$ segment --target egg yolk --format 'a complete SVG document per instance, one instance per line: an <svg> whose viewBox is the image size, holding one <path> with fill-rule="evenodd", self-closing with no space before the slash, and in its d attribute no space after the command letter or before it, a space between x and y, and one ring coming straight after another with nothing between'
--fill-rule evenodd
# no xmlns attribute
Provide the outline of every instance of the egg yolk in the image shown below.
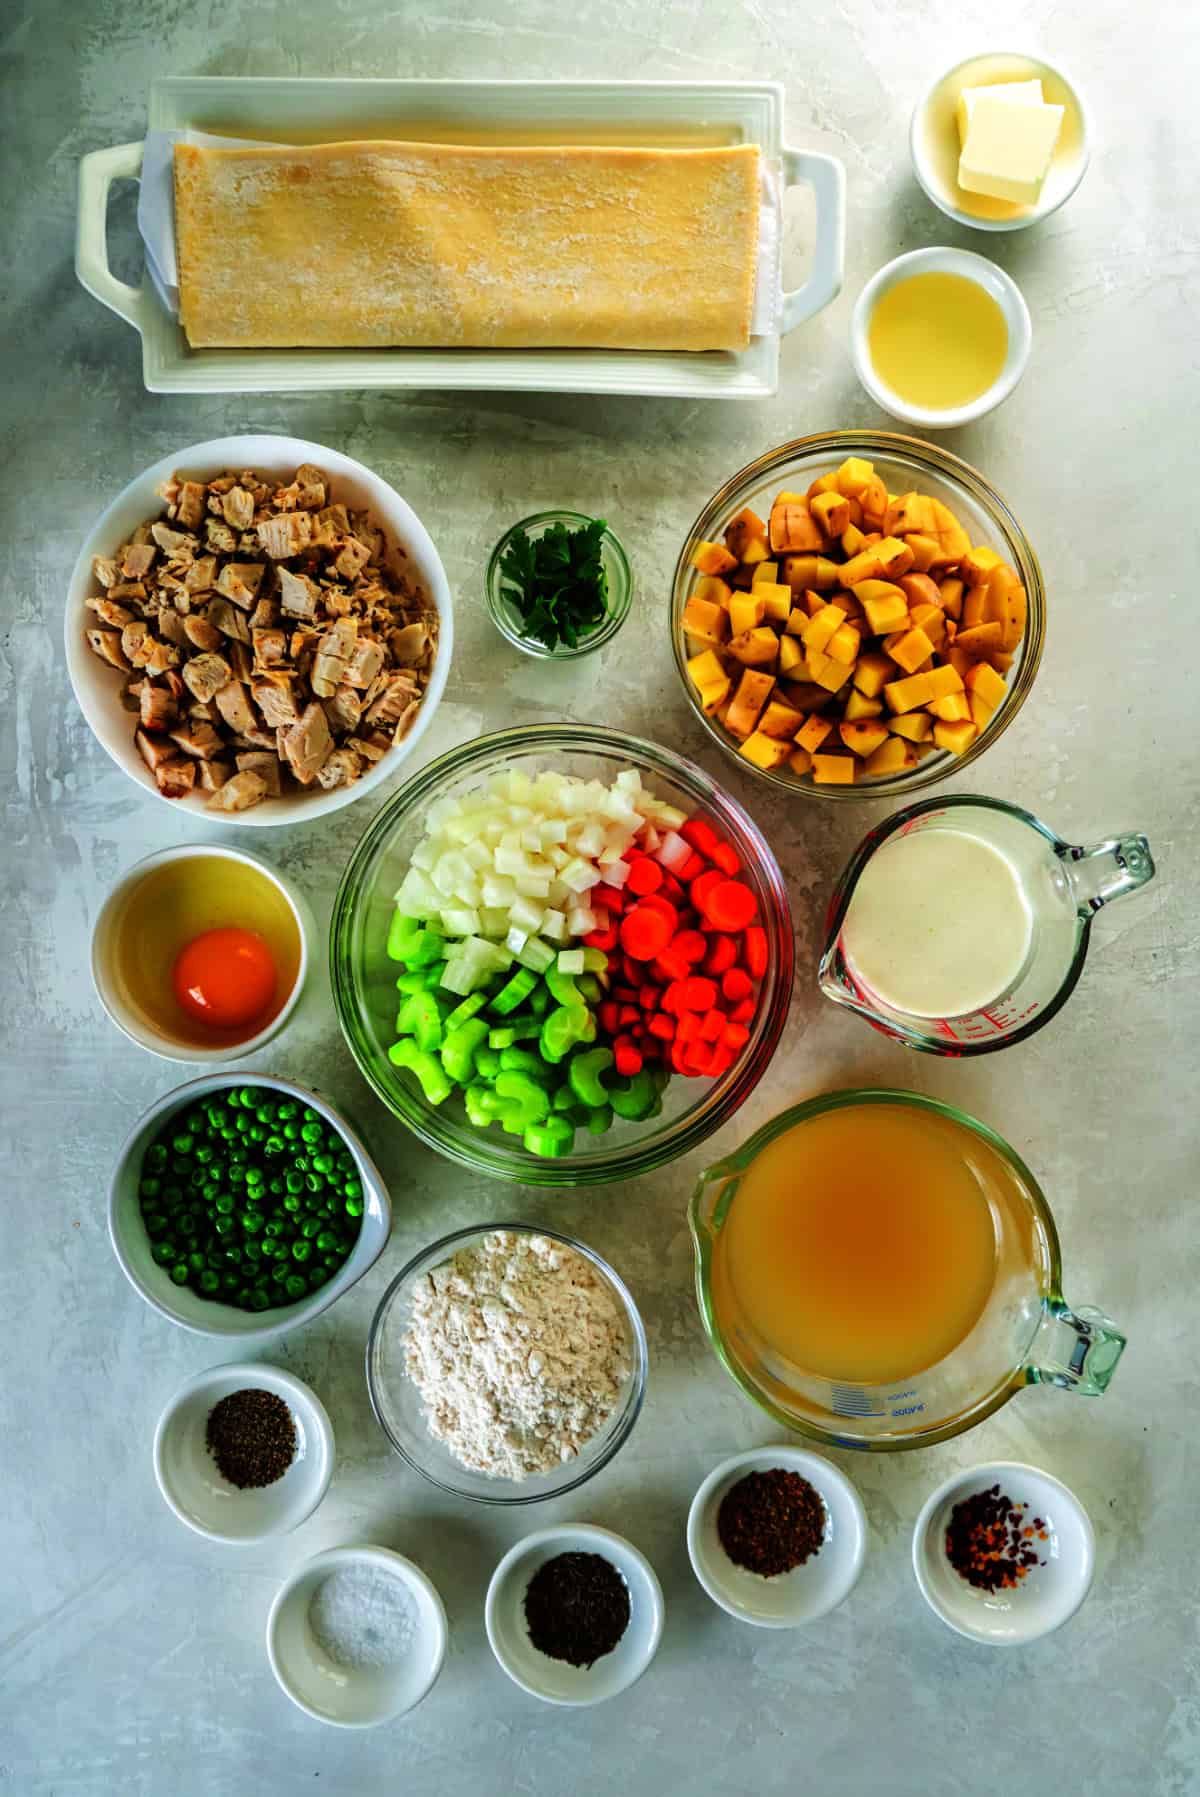
<svg viewBox="0 0 1200 1797"><path fill-rule="evenodd" d="M226 1030L246 1027L260 1019L274 998L276 979L274 962L266 941L256 932L234 927L208 930L189 941L177 957L173 972L173 986L178 1003L192 1017L212 1027Z"/></svg>

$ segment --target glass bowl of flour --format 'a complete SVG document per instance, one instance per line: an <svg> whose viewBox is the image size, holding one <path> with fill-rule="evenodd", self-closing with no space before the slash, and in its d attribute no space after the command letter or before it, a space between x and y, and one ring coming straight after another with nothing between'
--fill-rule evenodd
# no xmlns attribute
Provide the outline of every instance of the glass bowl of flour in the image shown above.
<svg viewBox="0 0 1200 1797"><path fill-rule="evenodd" d="M376 1416L396 1453L439 1488L482 1502L501 1505L539 1502L577 1488L613 1459L633 1429L643 1402L648 1359L644 1328L634 1300L618 1274L586 1245L552 1231L514 1221L458 1231L435 1242L409 1262L387 1288L372 1323L366 1358L368 1388Z"/></svg>

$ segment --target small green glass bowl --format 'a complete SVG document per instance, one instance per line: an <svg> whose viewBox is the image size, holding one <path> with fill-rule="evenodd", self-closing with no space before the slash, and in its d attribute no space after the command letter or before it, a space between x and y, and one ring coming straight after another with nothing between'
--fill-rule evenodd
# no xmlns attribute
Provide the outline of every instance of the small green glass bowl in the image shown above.
<svg viewBox="0 0 1200 1797"><path fill-rule="evenodd" d="M536 658L559 661L577 660L601 647L617 633L628 614L633 596L632 570L623 545L607 526L601 541L601 556L607 579L607 615L601 624L573 648L561 643L553 649L524 632L521 616L506 592L500 569L501 560L516 533L524 530L533 539L558 522L574 530L596 522L590 515L556 508L537 513L515 523L498 542L489 560L486 577L486 601L492 620L501 634L519 650Z"/></svg>

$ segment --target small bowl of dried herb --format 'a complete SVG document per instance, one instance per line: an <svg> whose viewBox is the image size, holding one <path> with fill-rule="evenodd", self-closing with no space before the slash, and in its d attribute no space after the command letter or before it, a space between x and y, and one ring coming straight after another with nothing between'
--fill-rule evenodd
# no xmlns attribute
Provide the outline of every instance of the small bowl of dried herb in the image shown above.
<svg viewBox="0 0 1200 1797"><path fill-rule="evenodd" d="M760 1448L734 1456L715 1467L698 1488L687 1520L688 1549L695 1575L712 1600L734 1617L761 1627L786 1628L802 1626L827 1614L847 1597L858 1580L865 1556L867 1524L863 1505L853 1484L833 1463L813 1453L789 1446Z"/></svg>
<svg viewBox="0 0 1200 1797"><path fill-rule="evenodd" d="M518 1686L543 1701L565 1707L591 1706L618 1695L643 1675L657 1652L664 1624L664 1605L660 1583L646 1557L626 1538L592 1524L563 1524L536 1531L517 1543L501 1560L490 1582L484 1611L488 1639L499 1665Z"/></svg>
<svg viewBox="0 0 1200 1797"><path fill-rule="evenodd" d="M971 1640L998 1646L1019 1646L1051 1633L1073 1617L1089 1592L1094 1572L1095 1548L1092 1524L1082 1504L1060 1480L1032 1465L997 1460L954 1475L936 1489L923 1506L914 1529L912 1553L915 1577L926 1602L947 1626Z"/></svg>
<svg viewBox="0 0 1200 1797"><path fill-rule="evenodd" d="M612 638L626 618L632 601L633 583L630 563L621 543L604 520L568 510L548 510L520 520L503 536L491 555L486 575L486 598L491 617L502 635L522 652L544 659L569 660L591 653Z"/></svg>
<svg viewBox="0 0 1200 1797"><path fill-rule="evenodd" d="M290 1532L313 1514L328 1490L335 1459L334 1433L327 1412L311 1388L287 1371L258 1362L216 1366L189 1379L166 1406L156 1429L153 1452L155 1474L162 1497L182 1523L206 1538L240 1546Z"/></svg>

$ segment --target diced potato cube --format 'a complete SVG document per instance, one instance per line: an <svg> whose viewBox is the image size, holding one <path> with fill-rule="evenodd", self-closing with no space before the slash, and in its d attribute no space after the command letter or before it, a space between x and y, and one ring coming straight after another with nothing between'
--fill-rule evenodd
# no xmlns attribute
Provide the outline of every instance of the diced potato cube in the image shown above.
<svg viewBox="0 0 1200 1797"><path fill-rule="evenodd" d="M958 670L952 665L943 665L929 671L928 677L931 699L938 699L963 690L963 680Z"/></svg>
<svg viewBox="0 0 1200 1797"><path fill-rule="evenodd" d="M847 558L853 558L863 549L865 542L864 533L858 525L851 523L846 527L841 536L841 546Z"/></svg>
<svg viewBox="0 0 1200 1797"><path fill-rule="evenodd" d="M805 713L822 711L834 705L834 697L825 689L806 678L789 679L786 697L789 703Z"/></svg>
<svg viewBox="0 0 1200 1797"><path fill-rule="evenodd" d="M758 721L757 732L771 737L794 738L804 722L804 715L781 700L773 699L767 706Z"/></svg>
<svg viewBox="0 0 1200 1797"><path fill-rule="evenodd" d="M964 582L956 577L948 577L940 582L939 590L943 609L951 617L957 620L961 615L963 602Z"/></svg>
<svg viewBox="0 0 1200 1797"><path fill-rule="evenodd" d="M794 739L798 747L813 755L829 735L833 728L832 722L813 714L806 721Z"/></svg>
<svg viewBox="0 0 1200 1797"><path fill-rule="evenodd" d="M816 684L833 693L840 691L841 687L850 679L853 665L840 662L834 657L824 654L818 657L821 666L815 667L811 653L809 659L809 670Z"/></svg>
<svg viewBox="0 0 1200 1797"><path fill-rule="evenodd" d="M839 585L840 567L827 557L820 555L793 555L785 558L783 564L783 577L794 593L809 588L824 591Z"/></svg>
<svg viewBox="0 0 1200 1797"><path fill-rule="evenodd" d="M812 617L819 606L810 611L806 609L804 605L796 605L791 611L784 627L786 633L796 637L802 637ZM825 602L821 601L820 606Z"/></svg>
<svg viewBox="0 0 1200 1797"><path fill-rule="evenodd" d="M939 649L945 637L947 620L940 607L935 605L921 604L910 609L910 621L913 627L922 630L929 640L935 651Z"/></svg>
<svg viewBox="0 0 1200 1797"><path fill-rule="evenodd" d="M871 630L878 635L886 634L906 624L908 619L908 604L902 592L897 587L890 595L879 598L865 598L856 593L859 598Z"/></svg>
<svg viewBox="0 0 1200 1797"><path fill-rule="evenodd" d="M972 692L966 695L971 718L980 732L984 731L995 714L993 709L985 704L976 693ZM985 667L989 664L978 664Z"/></svg>
<svg viewBox="0 0 1200 1797"><path fill-rule="evenodd" d="M705 576L696 582L692 596L694 598L717 604L727 609L732 595L730 585L724 580L715 576Z"/></svg>
<svg viewBox="0 0 1200 1797"><path fill-rule="evenodd" d="M702 708L710 716L719 709L729 695L732 683L728 675L724 675L721 680L698 688L698 695Z"/></svg>
<svg viewBox="0 0 1200 1797"><path fill-rule="evenodd" d="M827 646L826 653L835 660L851 665L855 662L861 643L860 633L849 623L843 623L834 633Z"/></svg>
<svg viewBox="0 0 1200 1797"><path fill-rule="evenodd" d="M808 617L816 616L827 603L832 603L832 595L828 601L822 594L810 589L805 589L800 597L800 604Z"/></svg>
<svg viewBox="0 0 1200 1797"><path fill-rule="evenodd" d="M767 523L749 507L744 507L730 522L723 532L726 547L736 560L743 560L746 546L753 540L764 540L767 535Z"/></svg>
<svg viewBox="0 0 1200 1797"><path fill-rule="evenodd" d="M914 742L924 741L932 736L933 720L928 711L917 710L892 718L889 723L889 732Z"/></svg>
<svg viewBox="0 0 1200 1797"><path fill-rule="evenodd" d="M752 590L752 595L761 601L764 609L762 614L766 619L786 623L792 608L792 597L791 588L787 585L769 582L756 583Z"/></svg>
<svg viewBox="0 0 1200 1797"><path fill-rule="evenodd" d="M810 503L818 496L824 494L840 494L836 473L826 473L815 478L807 489L806 496Z"/></svg>
<svg viewBox="0 0 1200 1797"><path fill-rule="evenodd" d="M888 506L888 495L886 487L878 475L873 473L870 479L855 496L862 507L864 523L871 531L882 531Z"/></svg>
<svg viewBox="0 0 1200 1797"><path fill-rule="evenodd" d="M792 635L785 635L780 638L779 649L779 670L782 676L789 674L795 669L799 668L804 661L804 653L801 643Z"/></svg>
<svg viewBox="0 0 1200 1797"><path fill-rule="evenodd" d="M683 629L688 636L713 648L725 640L729 631L729 615L720 604L692 596L685 607L682 618Z"/></svg>
<svg viewBox="0 0 1200 1797"><path fill-rule="evenodd" d="M933 500L928 496L912 491L890 501L882 525L888 535L904 536L913 533L920 534L934 540L936 545L936 519Z"/></svg>
<svg viewBox="0 0 1200 1797"><path fill-rule="evenodd" d="M764 560L752 567L752 587L765 583L773 583L777 581L779 564L773 560L768 561Z"/></svg>
<svg viewBox="0 0 1200 1797"><path fill-rule="evenodd" d="M933 508L935 523L934 528L922 533L931 536L939 544L933 567L959 564L970 548L969 538L956 517L942 501L934 498L930 502Z"/></svg>
<svg viewBox="0 0 1200 1797"><path fill-rule="evenodd" d="M854 753L862 757L870 756L888 738L887 724L872 720L843 721L839 727L839 733L844 744Z"/></svg>
<svg viewBox="0 0 1200 1797"><path fill-rule="evenodd" d="M949 723L938 722L934 724L933 734L936 745L955 754L963 754L978 734L977 726L969 720Z"/></svg>
<svg viewBox="0 0 1200 1797"><path fill-rule="evenodd" d="M725 720L728 728L733 734L744 737L749 736L754 730L758 717L774 686L774 676L748 667L743 674Z"/></svg>
<svg viewBox="0 0 1200 1797"><path fill-rule="evenodd" d="M769 539L772 552L806 553L822 551L825 541L824 534L810 513L807 497L797 494L781 493L772 505L769 522Z"/></svg>
<svg viewBox="0 0 1200 1797"><path fill-rule="evenodd" d="M966 694L962 691L929 701L928 710L939 721L950 723L968 720L972 717L970 707Z"/></svg>
<svg viewBox="0 0 1200 1797"><path fill-rule="evenodd" d="M869 699L877 698L882 692L884 686L891 678L895 668L887 655L875 652L860 655L854 672L854 686Z"/></svg>
<svg viewBox="0 0 1200 1797"><path fill-rule="evenodd" d="M710 648L687 661L687 670L689 677L696 686L701 687L719 682L725 675L724 667L715 652Z"/></svg>
<svg viewBox="0 0 1200 1797"><path fill-rule="evenodd" d="M729 616L731 628L735 635L740 635L753 629L762 622L765 608L762 597L757 594L736 594L731 599L729 607Z"/></svg>
<svg viewBox="0 0 1200 1797"><path fill-rule="evenodd" d="M879 557L883 574L890 578L895 578L911 570L914 558L911 550L904 541L887 533L873 548L870 552Z"/></svg>
<svg viewBox="0 0 1200 1797"><path fill-rule="evenodd" d="M779 640L775 632L766 625L740 633L732 638L726 647L726 651L731 657L747 666L767 666L775 663L778 657Z"/></svg>
<svg viewBox="0 0 1200 1797"><path fill-rule="evenodd" d="M1010 652L998 651L990 655L989 660L993 668L1002 674L1009 672L1013 664L1014 657Z"/></svg>
<svg viewBox="0 0 1200 1797"><path fill-rule="evenodd" d="M732 554L723 546L701 540L692 556L692 565L703 574L720 575L735 567L741 558Z"/></svg>
<svg viewBox="0 0 1200 1797"><path fill-rule="evenodd" d="M1002 626L997 622L988 622L958 632L955 639L955 647L959 652L967 654L976 659L989 657L993 650L999 650L1002 646Z"/></svg>
<svg viewBox="0 0 1200 1797"><path fill-rule="evenodd" d="M892 658L911 675L932 655L933 645L922 629L913 627L906 632L887 650Z"/></svg>
<svg viewBox="0 0 1200 1797"><path fill-rule="evenodd" d="M889 735L871 754L864 763L863 772L871 776L892 774L916 765L918 757L913 748L898 736Z"/></svg>
<svg viewBox="0 0 1200 1797"><path fill-rule="evenodd" d="M792 743L786 739L774 738L757 729L742 744L739 753L754 765L766 771L778 766L792 754Z"/></svg>
<svg viewBox="0 0 1200 1797"><path fill-rule="evenodd" d="M850 693L846 701L844 717L849 721L879 716L883 711L883 704L879 699L868 698L856 687Z"/></svg>
<svg viewBox="0 0 1200 1797"><path fill-rule="evenodd" d="M932 687L930 673L916 673L903 680L886 684L883 689L883 696L890 709L897 714L915 709L928 703L935 695Z"/></svg>
<svg viewBox="0 0 1200 1797"><path fill-rule="evenodd" d="M986 662L977 662L968 670L964 682L968 692L977 697L991 711L998 709L1006 694L1007 689L1003 678Z"/></svg>
<svg viewBox="0 0 1200 1797"><path fill-rule="evenodd" d="M976 659L969 651L959 649L955 644L946 649L945 656L947 664L955 670L964 681L967 673L974 664Z"/></svg>
<svg viewBox="0 0 1200 1797"><path fill-rule="evenodd" d="M875 473L873 464L867 459L852 456L846 459L838 470L836 477L838 490L848 497L859 498L864 490L870 485Z"/></svg>
<svg viewBox="0 0 1200 1797"><path fill-rule="evenodd" d="M1028 604L1025 590L1022 584L1016 582L1009 585L1005 594L1005 618L1003 622L1002 648L1006 653L1016 649L1024 636L1027 623Z"/></svg>
<svg viewBox="0 0 1200 1797"><path fill-rule="evenodd" d="M823 491L810 500L811 513L827 536L840 536L851 520L848 499L835 489L834 491Z"/></svg>
<svg viewBox="0 0 1200 1797"><path fill-rule="evenodd" d="M765 538L751 538L744 547L741 559L744 566L751 567L767 560L770 554L769 544Z"/></svg>
<svg viewBox="0 0 1200 1797"><path fill-rule="evenodd" d="M905 595L911 609L915 609L918 605L930 605L940 610L942 602L938 586L928 575L917 573L909 573L899 577L896 583Z"/></svg>
<svg viewBox="0 0 1200 1797"><path fill-rule="evenodd" d="M970 548L960 561L960 572L969 585L974 585L984 580L991 571L1001 565L1001 557L988 546L980 545Z"/></svg>
<svg viewBox="0 0 1200 1797"><path fill-rule="evenodd" d="M921 533L913 532L905 534L904 539L913 554L913 568L917 574L926 574L937 558L939 546L936 540Z"/></svg>
<svg viewBox="0 0 1200 1797"><path fill-rule="evenodd" d="M856 764L853 756L849 754L819 754L813 754L812 765L812 777L816 783L843 784L853 784L856 776Z"/></svg>
<svg viewBox="0 0 1200 1797"><path fill-rule="evenodd" d="M837 607L843 612L847 620L855 623L861 630L867 622L861 606L855 597L847 591L839 590L829 595L828 603Z"/></svg>
<svg viewBox="0 0 1200 1797"><path fill-rule="evenodd" d="M813 654L824 651L834 635L844 624L845 618L839 608L825 604L808 622L801 633L810 660Z"/></svg>
<svg viewBox="0 0 1200 1797"><path fill-rule="evenodd" d="M806 775L811 771L812 763L812 756L807 750L800 748L795 748L789 757L788 766L798 775Z"/></svg>

